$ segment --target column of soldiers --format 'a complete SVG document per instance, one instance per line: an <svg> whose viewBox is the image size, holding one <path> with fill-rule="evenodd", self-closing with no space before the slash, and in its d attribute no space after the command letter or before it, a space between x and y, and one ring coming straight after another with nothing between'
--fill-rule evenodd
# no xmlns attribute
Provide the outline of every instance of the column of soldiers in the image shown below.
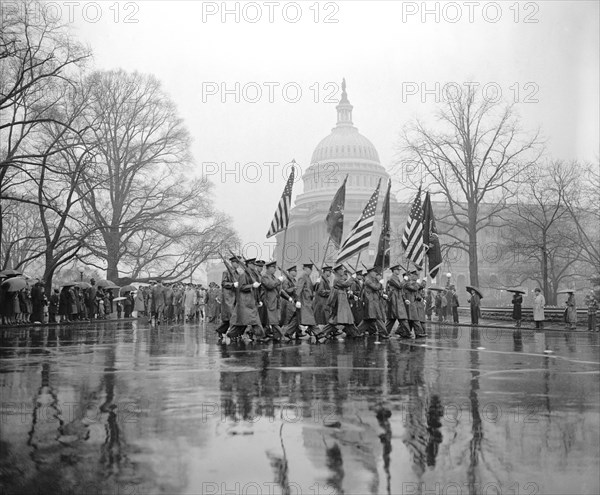
<svg viewBox="0 0 600 495"><path fill-rule="evenodd" d="M221 341L239 341L245 336L252 341L265 342L309 338L319 342L331 339L343 334L350 339L373 335L386 340L395 334L402 338L426 337L425 285L419 281L417 271L403 271L399 264L391 267L392 275L386 283L378 266L353 273L341 264L335 267L325 266L321 269L317 268L319 275L314 283L311 276L315 267L311 262L303 264L300 276L296 266L291 266L276 276L277 265L275 261L269 262L232 256L222 276L221 291L221 325L215 329Z"/></svg>

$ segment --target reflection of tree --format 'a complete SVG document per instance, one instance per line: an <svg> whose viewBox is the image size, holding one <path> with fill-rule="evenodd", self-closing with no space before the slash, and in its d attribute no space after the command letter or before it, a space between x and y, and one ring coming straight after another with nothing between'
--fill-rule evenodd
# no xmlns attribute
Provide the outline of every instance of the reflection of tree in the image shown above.
<svg viewBox="0 0 600 495"><path fill-rule="evenodd" d="M274 481L281 487L282 495L290 495L289 477L289 471L288 462L282 435L284 423L282 423L279 432L282 451L282 455L278 455L271 452L267 451L267 456L270 462L271 467L274 472Z"/></svg>
<svg viewBox="0 0 600 495"><path fill-rule="evenodd" d="M469 446L469 463L467 471L467 477L469 493L477 493L478 474L477 470L479 463L479 458L481 451L481 444L483 437L483 428L481 419L478 395L479 387L479 354L476 350L480 345L480 333L478 329L473 328L471 331L471 346L473 350L470 354L471 374L469 397L471 409L472 427L472 437Z"/></svg>
<svg viewBox="0 0 600 495"><path fill-rule="evenodd" d="M326 447L326 464L332 474L327 479L328 488L333 490L333 492L340 495L344 493L343 488L344 471L343 466L342 452L338 444L336 443L331 447Z"/></svg>
<svg viewBox="0 0 600 495"><path fill-rule="evenodd" d="M44 425L52 424L52 444L56 438L58 430L64 424L60 417L61 412L58 405L58 398L56 393L50 383L50 363L43 363L41 373L41 384L37 394L34 400L34 409L32 415L32 422L28 437L27 445L33 447L34 451L31 453L32 459L38 465L45 461L37 455L37 451L43 448L44 444ZM58 428L54 428L55 422L50 420L49 414L51 410L52 419L57 421ZM45 440L50 440L49 436Z"/></svg>
<svg viewBox="0 0 600 495"><path fill-rule="evenodd" d="M381 405L376 412L377 421L384 431L383 433L379 435L380 440L383 446L383 454L384 470L386 474L386 492L391 495L391 485L390 462L390 456L392 449L392 433L391 424L389 419L391 416L391 411Z"/></svg>
<svg viewBox="0 0 600 495"><path fill-rule="evenodd" d="M435 466L437 456L440 444L442 443L443 437L440 430L441 426L441 419L444 413L444 409L439 396L435 394L431 396L427 414L427 430L429 435L426 448L427 456L427 465L432 467Z"/></svg>

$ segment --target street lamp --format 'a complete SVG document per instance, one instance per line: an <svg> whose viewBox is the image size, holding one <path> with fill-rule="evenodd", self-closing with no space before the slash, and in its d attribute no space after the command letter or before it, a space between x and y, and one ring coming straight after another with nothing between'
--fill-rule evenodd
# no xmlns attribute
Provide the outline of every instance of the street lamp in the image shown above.
<svg viewBox="0 0 600 495"><path fill-rule="evenodd" d="M80 281L84 281L83 280L84 267L79 267L80 277Z"/></svg>
<svg viewBox="0 0 600 495"><path fill-rule="evenodd" d="M447 274L446 272L447 282L446 286L448 287L450 286L451 274L449 271Z"/></svg>

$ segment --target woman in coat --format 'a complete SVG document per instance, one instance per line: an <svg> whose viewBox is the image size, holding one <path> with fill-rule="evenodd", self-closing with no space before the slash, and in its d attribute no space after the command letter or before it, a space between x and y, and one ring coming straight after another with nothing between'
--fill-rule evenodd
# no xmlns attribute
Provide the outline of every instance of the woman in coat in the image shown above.
<svg viewBox="0 0 600 495"><path fill-rule="evenodd" d="M140 287L137 291L135 298L134 307L134 311L136 311L138 317L144 315L145 311L144 293L142 289Z"/></svg>
<svg viewBox="0 0 600 495"><path fill-rule="evenodd" d="M62 287L59 297L59 307L58 312L61 322L69 321L70 310L69 293L69 287Z"/></svg>
<svg viewBox="0 0 600 495"><path fill-rule="evenodd" d="M38 322L40 323L44 323L44 289L41 283L37 282L34 286L32 290L31 296L32 302L32 311L31 322L34 323Z"/></svg>
<svg viewBox="0 0 600 495"><path fill-rule="evenodd" d="M536 288L533 306L533 316L535 323L537 329L543 329L543 323L545 319L544 309L545 305L545 299L541 292L541 288Z"/></svg>
<svg viewBox="0 0 600 495"><path fill-rule="evenodd" d="M567 307L565 313L565 320L568 329L576 329L577 319L576 306L575 297L573 292L569 292L568 298L566 302Z"/></svg>
<svg viewBox="0 0 600 495"><path fill-rule="evenodd" d="M522 306L523 298L521 293L515 292L512 299L513 308L512 317L515 322L515 327L521 327L522 311Z"/></svg>

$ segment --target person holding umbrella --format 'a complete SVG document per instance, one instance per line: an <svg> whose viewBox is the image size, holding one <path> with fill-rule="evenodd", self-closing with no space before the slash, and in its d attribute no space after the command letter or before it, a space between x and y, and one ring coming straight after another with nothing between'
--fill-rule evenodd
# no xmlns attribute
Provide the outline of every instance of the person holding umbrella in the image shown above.
<svg viewBox="0 0 600 495"><path fill-rule="evenodd" d="M576 329L577 321L576 305L575 298L573 290L567 290L568 296L567 300L565 303L567 307L565 311L565 322L567 325L567 329L574 330Z"/></svg>
<svg viewBox="0 0 600 495"><path fill-rule="evenodd" d="M480 314L480 302L482 295L480 291L476 287L469 286L465 287L471 296L468 302L470 303L471 315L471 325L478 325Z"/></svg>
<svg viewBox="0 0 600 495"><path fill-rule="evenodd" d="M515 322L515 328L521 328L522 312L522 307L523 299L522 294L525 292L518 290L509 290L513 295L511 303L513 304L513 308L512 317Z"/></svg>

